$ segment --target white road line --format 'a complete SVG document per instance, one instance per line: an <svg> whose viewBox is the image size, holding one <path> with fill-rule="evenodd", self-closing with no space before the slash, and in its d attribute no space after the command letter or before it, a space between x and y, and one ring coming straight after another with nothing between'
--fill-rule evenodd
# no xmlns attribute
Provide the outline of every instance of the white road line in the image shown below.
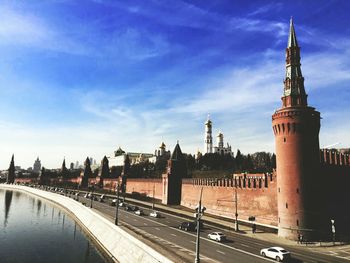
<svg viewBox="0 0 350 263"><path fill-rule="evenodd" d="M222 251L218 250L215 251L221 254L226 255L226 253Z"/></svg>
<svg viewBox="0 0 350 263"><path fill-rule="evenodd" d="M275 261L268 259L256 254L250 253L252 252L245 251L241 249L229 246L230 245L223 244L219 244L222 246L230 249L236 251L240 252L244 254L248 255L268 261L273 262ZM142 218L149 221L151 221L150 222L158 224L182 233L187 234L192 236L196 236L195 234L189 233L185 231L180 230L176 228L173 228L165 224L153 220L146 218ZM201 237L202 240L205 240L214 244L218 244L216 241L207 239L208 238ZM182 219L184 218L174 215L169 214L170 216L175 217ZM163 213L166 214L168 213ZM134 214L129 214L132 215ZM293 253L296 254L298 253ZM210 225L209 223L208 225Z"/></svg>
<svg viewBox="0 0 350 263"><path fill-rule="evenodd" d="M161 230L159 228L155 228L157 230Z"/></svg>
<svg viewBox="0 0 350 263"><path fill-rule="evenodd" d="M192 243L196 244L196 242L194 241L189 241Z"/></svg>
<svg viewBox="0 0 350 263"><path fill-rule="evenodd" d="M240 244L245 247L251 247L249 246L244 244Z"/></svg>
<svg viewBox="0 0 350 263"><path fill-rule="evenodd" d="M173 236L178 236L175 234L170 234Z"/></svg>
<svg viewBox="0 0 350 263"><path fill-rule="evenodd" d="M350 259L348 257L338 256L334 256L336 257L346 259Z"/></svg>
<svg viewBox="0 0 350 263"><path fill-rule="evenodd" d="M145 225L149 225L147 223L143 223Z"/></svg>

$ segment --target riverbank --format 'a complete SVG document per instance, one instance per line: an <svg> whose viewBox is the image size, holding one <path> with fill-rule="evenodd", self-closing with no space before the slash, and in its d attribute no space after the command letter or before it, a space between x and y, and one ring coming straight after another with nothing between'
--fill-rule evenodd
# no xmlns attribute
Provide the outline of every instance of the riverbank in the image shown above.
<svg viewBox="0 0 350 263"><path fill-rule="evenodd" d="M126 262L145 263L161 262L168 263L173 262L152 248L143 243L119 227L115 225L97 213L78 202L70 198L64 196L34 188L24 186L14 185L0 184L1 188L21 191L31 194L49 201L57 205L68 212L72 217L78 223L83 227L90 237L113 261L122 263Z"/></svg>

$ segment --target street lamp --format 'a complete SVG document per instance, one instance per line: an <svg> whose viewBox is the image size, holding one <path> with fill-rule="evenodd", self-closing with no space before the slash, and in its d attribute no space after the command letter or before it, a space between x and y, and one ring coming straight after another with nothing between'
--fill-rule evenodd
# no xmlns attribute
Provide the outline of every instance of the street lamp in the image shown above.
<svg viewBox="0 0 350 263"><path fill-rule="evenodd" d="M119 187L120 189L119 180L117 184L117 188L116 190L117 194L116 209L116 214L115 221L115 225L118 225L118 218L119 202Z"/></svg>
<svg viewBox="0 0 350 263"><path fill-rule="evenodd" d="M91 197L90 208L92 208L93 199L94 185L95 184L92 184L91 189Z"/></svg>
<svg viewBox="0 0 350 263"><path fill-rule="evenodd" d="M153 211L155 208L155 185L153 185L153 196L152 209Z"/></svg>
<svg viewBox="0 0 350 263"><path fill-rule="evenodd" d="M200 252L200 233L201 217L203 216L204 212L207 209L204 207L202 207L201 200L202 202L202 198L203 186L201 189L199 201L198 207L196 209L197 230L196 241L196 252L195 263L200 263L199 250Z"/></svg>
<svg viewBox="0 0 350 263"><path fill-rule="evenodd" d="M235 185L235 202L234 200L235 204L235 231L237 232L239 231L238 218L238 209L237 194L237 188Z"/></svg>

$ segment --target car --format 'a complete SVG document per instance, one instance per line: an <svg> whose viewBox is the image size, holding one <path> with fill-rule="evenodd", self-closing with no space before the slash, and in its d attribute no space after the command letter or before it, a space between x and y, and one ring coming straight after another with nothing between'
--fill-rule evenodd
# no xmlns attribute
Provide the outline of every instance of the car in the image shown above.
<svg viewBox="0 0 350 263"><path fill-rule="evenodd" d="M99 202L104 202L105 196L106 195L102 194L99 199Z"/></svg>
<svg viewBox="0 0 350 263"><path fill-rule="evenodd" d="M117 200L118 199L113 199L110 204L112 206L116 206Z"/></svg>
<svg viewBox="0 0 350 263"><path fill-rule="evenodd" d="M291 257L291 256L290 252L281 247L269 247L271 248L267 248L261 249L260 254L264 257L268 257L274 259L279 262L282 261L286 261L290 259Z"/></svg>
<svg viewBox="0 0 350 263"><path fill-rule="evenodd" d="M119 205L119 207L123 207L127 205L123 202L120 202Z"/></svg>
<svg viewBox="0 0 350 263"><path fill-rule="evenodd" d="M213 232L209 234L208 233L208 238L216 241L221 242L226 240L226 236L221 232Z"/></svg>
<svg viewBox="0 0 350 263"><path fill-rule="evenodd" d="M140 216L144 215L144 212L143 211L139 209L140 210L136 210L135 213L136 215L140 215Z"/></svg>
<svg viewBox="0 0 350 263"><path fill-rule="evenodd" d="M130 210L136 212L134 211L140 210L138 206L130 206Z"/></svg>
<svg viewBox="0 0 350 263"><path fill-rule="evenodd" d="M159 212L155 211L152 211L149 215L152 217L159 218L160 216Z"/></svg>
<svg viewBox="0 0 350 263"><path fill-rule="evenodd" d="M179 225L179 229L187 231L195 231L196 229L196 224L193 222L183 222Z"/></svg>

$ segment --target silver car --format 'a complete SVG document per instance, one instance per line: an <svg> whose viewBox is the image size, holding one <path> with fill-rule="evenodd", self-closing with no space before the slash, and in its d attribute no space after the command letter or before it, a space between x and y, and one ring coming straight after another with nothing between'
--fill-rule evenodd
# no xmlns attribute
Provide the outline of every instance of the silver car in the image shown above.
<svg viewBox="0 0 350 263"><path fill-rule="evenodd" d="M226 240L226 236L223 233L219 232L213 232L209 234L208 233L208 238L216 241L221 242Z"/></svg>
<svg viewBox="0 0 350 263"><path fill-rule="evenodd" d="M290 259L291 257L291 256L290 252L289 252L283 248L279 247L269 247L271 248L266 248L261 250L260 253L263 257L268 257L274 259L279 262L282 261L286 261Z"/></svg>

